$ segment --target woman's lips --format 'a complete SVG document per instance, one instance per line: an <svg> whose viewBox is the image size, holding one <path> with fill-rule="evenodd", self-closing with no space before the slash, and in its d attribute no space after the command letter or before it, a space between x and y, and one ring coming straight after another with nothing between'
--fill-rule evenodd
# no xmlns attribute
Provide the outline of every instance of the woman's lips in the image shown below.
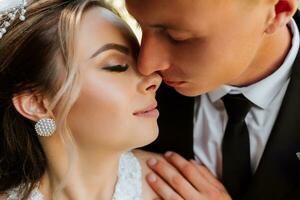
<svg viewBox="0 0 300 200"><path fill-rule="evenodd" d="M157 103L152 104L151 106L149 106L142 110L138 111L132 114L135 116L140 117L147 117L154 118L152 117L157 118L159 115L159 111L157 109Z"/></svg>

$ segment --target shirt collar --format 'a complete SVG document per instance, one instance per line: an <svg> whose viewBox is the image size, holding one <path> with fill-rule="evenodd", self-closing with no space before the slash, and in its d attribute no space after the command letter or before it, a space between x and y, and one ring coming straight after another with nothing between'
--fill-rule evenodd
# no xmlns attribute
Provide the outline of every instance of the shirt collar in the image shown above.
<svg viewBox="0 0 300 200"><path fill-rule="evenodd" d="M299 30L293 18L288 24L289 27L293 36L292 41L291 48L285 59L283 63L277 70L267 77L253 84L246 87L236 87L228 85L223 85L217 89L207 94L212 102L215 102L221 98L228 93L233 94L242 94L249 100L260 108L264 109L271 103L283 86L289 79L291 69L298 53L300 42Z"/></svg>

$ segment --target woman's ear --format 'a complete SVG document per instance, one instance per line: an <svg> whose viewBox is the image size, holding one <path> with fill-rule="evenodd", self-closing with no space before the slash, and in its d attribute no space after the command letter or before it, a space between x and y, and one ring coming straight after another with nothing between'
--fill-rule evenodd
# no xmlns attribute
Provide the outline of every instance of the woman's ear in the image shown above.
<svg viewBox="0 0 300 200"><path fill-rule="evenodd" d="M275 31L284 26L289 22L297 10L298 6L298 0L276 0L273 4L272 12L268 21L268 25L265 31L265 33L270 34L274 33Z"/></svg>
<svg viewBox="0 0 300 200"><path fill-rule="evenodd" d="M45 101L42 96L37 94L31 93L25 93L14 96L12 100L14 106L19 113L26 118L31 120L33 121L37 121L42 118L49 117L48 113L49 114L47 109L45 105Z"/></svg>

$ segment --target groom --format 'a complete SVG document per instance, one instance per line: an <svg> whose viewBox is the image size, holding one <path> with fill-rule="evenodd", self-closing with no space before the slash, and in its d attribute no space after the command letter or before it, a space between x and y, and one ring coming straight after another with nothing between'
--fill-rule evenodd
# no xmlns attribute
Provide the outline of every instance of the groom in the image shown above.
<svg viewBox="0 0 300 200"><path fill-rule="evenodd" d="M296 154L300 151L300 68L299 39L300 14L297 10L297 0L126 0L128 10L141 24L143 35L138 64L139 71L146 76L156 71L161 74L165 83L158 92L159 109L161 114L159 119L160 135L157 141L147 149L158 152L175 151L187 159L194 158L204 166L198 167L175 153L167 153L165 162L152 159L148 163L156 174L148 177L149 184L164 199L229 199L227 191L233 200L271 200L300 199L300 161Z"/></svg>

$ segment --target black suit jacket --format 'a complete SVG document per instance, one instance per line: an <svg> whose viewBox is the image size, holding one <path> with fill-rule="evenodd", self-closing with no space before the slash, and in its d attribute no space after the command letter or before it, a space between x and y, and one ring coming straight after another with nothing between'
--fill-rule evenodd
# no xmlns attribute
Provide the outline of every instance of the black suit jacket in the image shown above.
<svg viewBox="0 0 300 200"><path fill-rule="evenodd" d="M300 200L300 160L296 157L296 152L300 152L300 54L299 52L292 68L291 79L277 118L269 138L259 165L253 177L253 179L243 200ZM193 146L193 126L194 98L188 97L184 97L171 88L163 84L159 90L157 96L159 105L160 115L158 122L160 130L159 138L152 144L144 149L162 153L169 150L177 152L188 159L194 157ZM300 26L300 14L299 10L294 17L299 28Z"/></svg>

